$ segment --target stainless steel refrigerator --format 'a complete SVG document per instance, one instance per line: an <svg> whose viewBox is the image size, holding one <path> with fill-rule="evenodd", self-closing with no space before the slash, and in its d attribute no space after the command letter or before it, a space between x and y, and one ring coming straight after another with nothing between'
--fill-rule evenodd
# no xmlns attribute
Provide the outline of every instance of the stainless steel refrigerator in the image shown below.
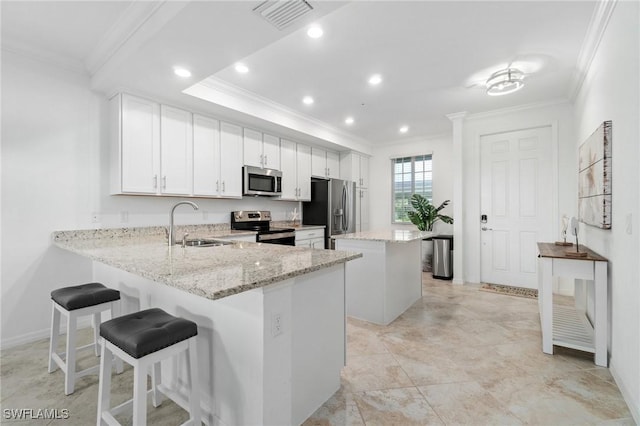
<svg viewBox="0 0 640 426"><path fill-rule="evenodd" d="M355 182L336 179L327 180L313 178L311 184L311 201L307 202L303 202L302 223L309 225L325 225L325 248L329 248L334 249L334 243L330 236L355 232Z"/></svg>

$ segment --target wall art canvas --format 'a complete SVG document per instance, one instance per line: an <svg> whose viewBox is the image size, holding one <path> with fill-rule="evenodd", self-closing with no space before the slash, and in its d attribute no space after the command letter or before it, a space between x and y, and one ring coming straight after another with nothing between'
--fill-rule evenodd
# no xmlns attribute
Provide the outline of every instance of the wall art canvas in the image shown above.
<svg viewBox="0 0 640 426"><path fill-rule="evenodd" d="M606 229L611 229L612 177L612 161L611 157L612 149L612 121L606 121L579 147L579 182L578 207L579 219L586 224Z"/></svg>

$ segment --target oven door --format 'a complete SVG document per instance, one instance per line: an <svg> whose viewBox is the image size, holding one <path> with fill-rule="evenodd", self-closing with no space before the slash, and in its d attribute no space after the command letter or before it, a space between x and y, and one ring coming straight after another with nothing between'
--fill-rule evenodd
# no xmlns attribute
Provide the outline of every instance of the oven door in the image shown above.
<svg viewBox="0 0 640 426"><path fill-rule="evenodd" d="M252 195L277 196L281 195L281 180L282 172L271 169L261 169L256 167L246 166L244 168L243 177L244 195Z"/></svg>
<svg viewBox="0 0 640 426"><path fill-rule="evenodd" d="M258 234L257 238L257 242L263 243L286 245L295 246L295 232L282 232L280 233Z"/></svg>

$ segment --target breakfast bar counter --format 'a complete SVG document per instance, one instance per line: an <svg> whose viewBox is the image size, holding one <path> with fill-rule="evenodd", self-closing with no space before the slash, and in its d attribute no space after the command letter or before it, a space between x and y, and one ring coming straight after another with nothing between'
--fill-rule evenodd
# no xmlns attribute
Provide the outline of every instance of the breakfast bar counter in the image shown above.
<svg viewBox="0 0 640 426"><path fill-rule="evenodd" d="M388 229L347 234L334 236L336 249L362 253L363 257L346 265L346 277L347 293L346 297L347 315L378 324L387 325L394 320L422 296L421 240L430 237L433 233L414 230L394 230Z"/></svg>
<svg viewBox="0 0 640 426"><path fill-rule="evenodd" d="M68 231L53 233L53 245L93 260L93 279L121 292L122 313L130 313L156 306L172 314L198 323L198 358L202 409L206 424L301 424L340 388L340 372L345 364L346 348L345 315L345 263L362 255L354 252L320 250L239 241L211 247L167 246L163 228L155 231L133 229ZM185 366L182 361L162 364L162 390L186 408L188 392L183 373ZM244 236L229 230L212 232L206 229L196 233L201 236L231 239Z"/></svg>

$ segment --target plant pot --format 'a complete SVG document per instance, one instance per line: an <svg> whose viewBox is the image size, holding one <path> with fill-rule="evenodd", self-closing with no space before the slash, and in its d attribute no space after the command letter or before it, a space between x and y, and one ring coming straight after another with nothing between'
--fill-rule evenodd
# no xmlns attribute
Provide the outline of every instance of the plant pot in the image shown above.
<svg viewBox="0 0 640 426"><path fill-rule="evenodd" d="M430 237L429 239L422 240L422 270L425 272L432 272L433 247L433 243Z"/></svg>

